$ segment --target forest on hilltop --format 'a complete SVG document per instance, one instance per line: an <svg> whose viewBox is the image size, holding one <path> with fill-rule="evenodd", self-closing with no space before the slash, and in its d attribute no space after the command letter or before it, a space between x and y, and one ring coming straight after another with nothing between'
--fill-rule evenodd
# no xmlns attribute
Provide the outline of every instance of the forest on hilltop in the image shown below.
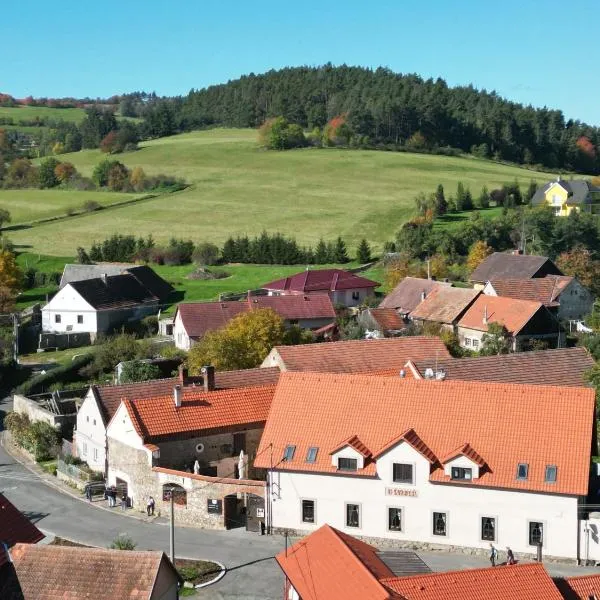
<svg viewBox="0 0 600 600"><path fill-rule="evenodd" d="M398 74L384 68L372 69L329 65L319 67L287 68L258 75L251 74L229 82L190 92L187 97L171 100L177 129L186 130L215 125L239 127L256 127L270 117L281 116L306 128L322 128L334 117L346 114L349 129L363 140L361 146L402 147L418 133L426 146L439 148L450 147L481 156L556 169L565 169L588 173L600 172L600 128L566 119L561 111L527 106L503 99L495 93L476 89L472 86L450 88L443 79L423 79L416 75Z"/></svg>

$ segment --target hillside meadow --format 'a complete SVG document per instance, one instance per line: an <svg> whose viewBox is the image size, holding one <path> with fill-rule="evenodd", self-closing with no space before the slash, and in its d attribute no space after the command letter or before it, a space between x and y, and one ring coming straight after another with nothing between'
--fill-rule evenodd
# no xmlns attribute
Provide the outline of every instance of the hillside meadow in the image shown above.
<svg viewBox="0 0 600 600"><path fill-rule="evenodd" d="M60 120L72 122L79 122L84 118L85 114L84 109L78 108L54 108L30 106L17 106L15 107L0 107L0 118L11 118L16 123L23 121L30 121L39 118L45 118L55 120Z"/></svg>
<svg viewBox="0 0 600 600"><path fill-rule="evenodd" d="M129 167L141 166L147 174L165 173L183 178L191 185L185 191L160 196L134 204L99 211L10 233L12 241L35 252L53 255L72 255L78 246L89 248L93 241L100 241L114 233L142 235L152 234L160 244L172 236L222 244L229 235L258 234L264 230L292 235L303 245L315 245L320 237L330 240L341 234L353 254L361 237L366 237L375 250L381 250L384 242L393 238L400 225L415 213L413 198L420 192L430 193L442 182L448 195L453 194L460 180L477 196L483 184L492 188L518 179L523 188L533 179L542 182L554 176L480 159L377 151L311 148L281 152L261 150L256 144L256 131L248 129L212 129L144 142L138 151L114 156ZM22 196L47 207L81 205L82 192L37 190ZM84 175L90 175L95 165L106 157L94 150L62 155L61 159L73 163ZM21 192L0 191L0 207L10 208Z"/></svg>

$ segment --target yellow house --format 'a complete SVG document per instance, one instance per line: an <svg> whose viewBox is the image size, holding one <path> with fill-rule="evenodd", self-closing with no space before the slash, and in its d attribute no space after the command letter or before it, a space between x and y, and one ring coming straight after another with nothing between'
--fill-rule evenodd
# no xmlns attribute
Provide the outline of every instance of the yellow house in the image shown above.
<svg viewBox="0 0 600 600"><path fill-rule="evenodd" d="M556 180L548 183L537 190L531 201L532 205L546 205L551 206L557 216L567 216L574 210L580 210L586 212L599 212L593 209L595 205L600 207L600 188L596 187L586 180L574 180L568 181L562 180L559 175Z"/></svg>

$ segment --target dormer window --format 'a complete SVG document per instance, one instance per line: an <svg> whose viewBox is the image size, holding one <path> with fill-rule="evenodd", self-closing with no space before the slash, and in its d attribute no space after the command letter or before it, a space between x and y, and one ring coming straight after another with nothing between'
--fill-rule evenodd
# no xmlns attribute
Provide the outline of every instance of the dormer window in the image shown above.
<svg viewBox="0 0 600 600"><path fill-rule="evenodd" d="M557 469L556 465L547 465L545 471L545 482L548 483L556 483L557 477Z"/></svg>
<svg viewBox="0 0 600 600"><path fill-rule="evenodd" d="M338 469L344 471L357 471L358 462L356 458L350 458L338 457Z"/></svg>
<svg viewBox="0 0 600 600"><path fill-rule="evenodd" d="M451 474L451 478L454 480L472 480L472 469L470 468L456 467L452 467Z"/></svg>
<svg viewBox="0 0 600 600"><path fill-rule="evenodd" d="M524 463L519 463L517 468L517 472L516 479L518 480L522 480L524 481L528 479L528 464Z"/></svg>
<svg viewBox="0 0 600 600"><path fill-rule="evenodd" d="M291 461L293 458L295 453L296 447L295 445L287 445L285 449L283 459L285 461Z"/></svg>
<svg viewBox="0 0 600 600"><path fill-rule="evenodd" d="M306 461L308 463L315 463L318 451L318 447L309 447L308 452L307 450Z"/></svg>

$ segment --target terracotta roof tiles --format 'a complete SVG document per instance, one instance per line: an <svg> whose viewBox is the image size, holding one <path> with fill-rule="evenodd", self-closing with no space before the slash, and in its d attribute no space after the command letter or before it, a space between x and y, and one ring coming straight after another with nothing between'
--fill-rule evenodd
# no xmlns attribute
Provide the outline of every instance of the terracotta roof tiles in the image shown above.
<svg viewBox="0 0 600 600"><path fill-rule="evenodd" d="M392 331L398 331L404 329L407 325L397 311L392 308L369 308L369 313L373 319L379 326L381 330L385 332Z"/></svg>
<svg viewBox="0 0 600 600"><path fill-rule="evenodd" d="M8 559L2 545L5 544L10 548L17 543L36 543L45 537L32 522L15 507L4 495L0 493L0 568Z"/></svg>
<svg viewBox="0 0 600 600"><path fill-rule="evenodd" d="M314 373L282 373L272 404L255 465L266 468L271 466L259 453L272 444L276 455L283 456L284 449L289 443L297 446L293 460L277 465L277 469L327 473L336 473L328 454L344 439L356 434L367 448L378 449L411 427L436 457L444 457L466 441L485 459L488 469L469 485L586 496L588 490L589 460L594 426L595 392L592 388L559 387L456 381L433 381L357 375ZM516 469L519 462L529 463L529 476L526 481L516 480ZM546 465L557 465L558 478L554 484L545 482ZM376 476L376 461L370 462L354 475ZM430 481L447 482L442 467L432 470ZM309 446L320 448L314 463L304 461ZM563 452L567 444L571 452Z"/></svg>
<svg viewBox="0 0 600 600"><path fill-rule="evenodd" d="M391 308L399 311L403 313L408 313L414 310L423 299L423 295L427 296L432 291L441 286L449 286L450 284L432 280L409 277L405 277L383 300L378 307L383 308Z"/></svg>
<svg viewBox="0 0 600 600"><path fill-rule="evenodd" d="M350 289L375 288L379 286L379 283L341 269L315 269L313 270L306 270L284 278L266 283L261 286L263 289L293 292L325 292Z"/></svg>
<svg viewBox="0 0 600 600"><path fill-rule="evenodd" d="M517 299L540 302L546 306L557 306L559 296L573 280L573 277L551 275L541 278L525 279L494 279L489 282L498 296Z"/></svg>
<svg viewBox="0 0 600 600"><path fill-rule="evenodd" d="M445 324L451 324L455 323L474 301L481 292L477 290L463 288L445 287L438 287L429 294L410 314L411 319L428 321Z"/></svg>
<svg viewBox="0 0 600 600"><path fill-rule="evenodd" d="M459 456L464 456L470 459L474 463L481 467L485 466L485 460L473 449L471 445L467 442L452 451L441 459L441 463L445 464L451 461Z"/></svg>
<svg viewBox="0 0 600 600"><path fill-rule="evenodd" d="M582 576L565 578L563 581L556 582L562 590L565 600L588 600L592 598L600 598L600 574Z"/></svg>

